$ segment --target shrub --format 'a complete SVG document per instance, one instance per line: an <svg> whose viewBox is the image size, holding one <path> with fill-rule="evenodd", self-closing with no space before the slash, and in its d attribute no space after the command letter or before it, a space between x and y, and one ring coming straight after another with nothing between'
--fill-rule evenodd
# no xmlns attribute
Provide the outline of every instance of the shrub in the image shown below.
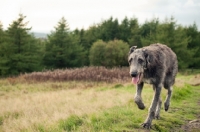
<svg viewBox="0 0 200 132"><path fill-rule="evenodd" d="M122 66L126 66L128 65L127 60L128 53L129 47L130 46L126 43L120 40L109 41L108 43L101 41L103 40L98 40L100 41L95 42L91 48L90 53L90 64L96 66L104 66L109 67Z"/></svg>

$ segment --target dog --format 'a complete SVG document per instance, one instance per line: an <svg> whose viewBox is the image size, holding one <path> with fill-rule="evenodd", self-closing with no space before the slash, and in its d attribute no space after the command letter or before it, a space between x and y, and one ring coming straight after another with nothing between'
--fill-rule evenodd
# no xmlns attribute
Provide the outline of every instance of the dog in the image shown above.
<svg viewBox="0 0 200 132"><path fill-rule="evenodd" d="M166 99L164 103L164 107L165 111L168 111L170 105L170 101L172 94L173 85L175 82L175 78L178 71L178 63L176 54L170 48L163 44L151 44L151 45L141 48L137 49L137 46L132 46L130 49L128 57L128 61L130 66L130 74L132 78L132 82L136 85L136 93L134 99L134 100L137 105L139 109L145 109L145 106L142 100L142 99L141 95L144 83L148 83L153 85L154 95L151 105L149 109L148 115L145 121L142 125L145 128L150 129L151 127L152 121L155 117L155 119L159 119L160 117L160 111L162 103L162 101L160 95L162 87L163 87L168 90L168 93Z"/></svg>

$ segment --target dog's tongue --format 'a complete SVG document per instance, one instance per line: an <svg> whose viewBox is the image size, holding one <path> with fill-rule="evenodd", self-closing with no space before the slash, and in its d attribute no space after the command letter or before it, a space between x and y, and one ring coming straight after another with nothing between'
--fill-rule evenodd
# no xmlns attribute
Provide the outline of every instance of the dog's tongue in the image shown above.
<svg viewBox="0 0 200 132"><path fill-rule="evenodd" d="M139 76L135 76L137 77L133 77L132 80L133 84L137 85L135 84L137 84L139 80Z"/></svg>

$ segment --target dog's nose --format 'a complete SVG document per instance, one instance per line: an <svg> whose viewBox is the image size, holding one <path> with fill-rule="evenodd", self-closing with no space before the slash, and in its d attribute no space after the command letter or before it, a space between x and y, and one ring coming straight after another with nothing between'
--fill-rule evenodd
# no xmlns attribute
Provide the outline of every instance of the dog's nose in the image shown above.
<svg viewBox="0 0 200 132"><path fill-rule="evenodd" d="M131 72L131 76L134 77L135 77L139 74L136 72Z"/></svg>

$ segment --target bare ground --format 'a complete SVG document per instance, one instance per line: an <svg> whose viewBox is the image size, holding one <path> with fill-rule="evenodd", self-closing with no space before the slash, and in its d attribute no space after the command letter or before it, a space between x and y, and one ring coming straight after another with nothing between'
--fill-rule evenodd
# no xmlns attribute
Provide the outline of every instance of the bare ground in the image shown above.
<svg viewBox="0 0 200 132"><path fill-rule="evenodd" d="M181 127L181 130L185 132L200 132L200 113L197 117L197 119L189 121L187 121L187 123Z"/></svg>

